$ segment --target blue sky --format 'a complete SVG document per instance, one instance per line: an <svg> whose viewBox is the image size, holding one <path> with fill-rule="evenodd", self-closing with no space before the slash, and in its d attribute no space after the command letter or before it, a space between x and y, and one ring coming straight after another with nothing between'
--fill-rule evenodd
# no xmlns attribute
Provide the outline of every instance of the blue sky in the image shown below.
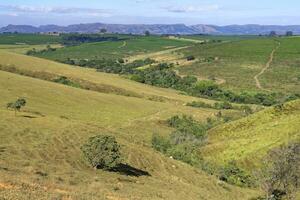
<svg viewBox="0 0 300 200"><path fill-rule="evenodd" d="M8 24L25 24L36 25L53 24L64 25L76 23L102 22L107 23L120 23L124 24L137 23L154 24L152 23L169 24L175 23L196 24L214 24L218 25L239 24L274 24L283 25L300 24L300 0L287 0L283 1L271 0L254 0L250 1L230 0L103 0L8 0L0 0L0 26L4 26Z"/></svg>

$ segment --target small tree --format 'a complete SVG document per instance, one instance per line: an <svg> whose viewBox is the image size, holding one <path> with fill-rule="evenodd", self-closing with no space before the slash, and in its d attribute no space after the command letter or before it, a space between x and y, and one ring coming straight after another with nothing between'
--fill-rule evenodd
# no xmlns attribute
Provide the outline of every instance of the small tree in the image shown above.
<svg viewBox="0 0 300 200"><path fill-rule="evenodd" d="M8 103L7 105L7 109L11 109L15 111L15 117L16 115L17 110L19 113L21 109L21 108L25 106L26 104L26 100L24 98L20 98L18 99L14 102Z"/></svg>
<svg viewBox="0 0 300 200"><path fill-rule="evenodd" d="M107 31L107 29L103 28L99 30L101 31L100 32L103 34L105 34Z"/></svg>
<svg viewBox="0 0 300 200"><path fill-rule="evenodd" d="M286 36L293 36L293 32L291 31L287 31L286 34Z"/></svg>
<svg viewBox="0 0 300 200"><path fill-rule="evenodd" d="M146 30L148 31L145 31L145 36L150 36L150 31Z"/></svg>
<svg viewBox="0 0 300 200"><path fill-rule="evenodd" d="M88 142L81 147L81 149L84 155L87 160L94 168L98 168L108 170L112 169L116 167L120 164L122 160L121 158L120 147L117 142L115 138L116 137L104 135L99 135L89 138Z"/></svg>
<svg viewBox="0 0 300 200"><path fill-rule="evenodd" d="M271 31L269 35L270 37L274 37L278 35L277 34L275 31Z"/></svg>
<svg viewBox="0 0 300 200"><path fill-rule="evenodd" d="M266 199L280 199L284 197L289 200L293 200L296 198L295 196L300 187L300 143L298 142L296 143L292 143L286 146L282 146L271 151L269 153L265 163L264 162L264 167L260 175L261 181L261 188L265 191L266 195Z"/></svg>

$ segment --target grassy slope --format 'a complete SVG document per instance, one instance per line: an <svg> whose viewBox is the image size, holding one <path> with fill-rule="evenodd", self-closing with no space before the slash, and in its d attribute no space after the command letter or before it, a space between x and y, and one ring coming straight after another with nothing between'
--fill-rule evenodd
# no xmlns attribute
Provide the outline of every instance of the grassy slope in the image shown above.
<svg viewBox="0 0 300 200"><path fill-rule="evenodd" d="M297 139L300 139L300 100L292 102L286 104L283 111L276 111L275 108L270 108L235 122L223 125L211 131L209 138L209 144L202 150L206 158L211 161L218 164L223 164L232 160L236 160L243 164L247 169L253 169L252 167L256 165L257 166L263 157L270 149Z"/></svg>
<svg viewBox="0 0 300 200"><path fill-rule="evenodd" d="M159 121L177 113L193 113L200 119L211 114L212 111L189 108L182 106L175 106L171 103L160 103L137 98L109 94L105 94L73 88L53 83L4 72L0 72L0 90L1 94L0 105L0 196L9 199L52 199L56 198L67 199L207 199L247 199L256 194L252 191L238 188L218 183L216 179L192 168L185 164L172 160L154 152L149 146L149 140L145 141L151 133L146 130L168 132L168 128ZM133 177L91 169L85 163L81 156L79 147L88 137L100 133L107 133L115 135L121 144L127 158L128 163L133 167L149 172L152 176ZM28 103L25 112L20 112L16 118L13 112L6 110L4 105L19 96L27 97Z"/></svg>
<svg viewBox="0 0 300 200"><path fill-rule="evenodd" d="M3 50L5 50L11 52L22 54L26 54L28 51L33 49L33 48L39 51L42 50L47 49L47 46L49 45L44 44L40 44L38 45L0 45L0 49ZM60 48L63 46L59 44L51 44L50 46L53 48Z"/></svg>
<svg viewBox="0 0 300 200"><path fill-rule="evenodd" d="M10 45L21 44L33 45L44 44L51 44L58 43L61 41L61 37L55 36L46 35L32 34L0 34L0 44Z"/></svg>
<svg viewBox="0 0 300 200"><path fill-rule="evenodd" d="M78 46L68 47L60 49L54 52L49 52L39 55L41 57L54 60L66 60L67 58L76 59L93 59L106 58L106 59L110 58L112 59L128 57L129 56L139 54L153 52L170 48L185 46L192 44L191 42L173 40L165 38L151 36L153 37L140 37L123 41L111 42L103 42L83 44Z"/></svg>
<svg viewBox="0 0 300 200"><path fill-rule="evenodd" d="M253 77L260 72L267 62L273 49L276 45L276 41L271 38L262 38L258 39L245 40L216 44L198 45L185 50L183 51L187 55L195 55L198 59L212 57L216 57L219 59L210 63L196 63L192 65L182 67L180 71L181 74L194 74L205 78L214 77L226 80L225 86L238 90L257 90L254 79ZM278 40L280 40L282 44L278 51L275 54L274 63L272 63L270 68L259 78L265 88L275 91L288 92L300 92L299 81L297 78L299 75L297 68L299 64L297 60L300 38L283 38ZM288 67L284 64L288 62L292 63L294 65Z"/></svg>
<svg viewBox="0 0 300 200"><path fill-rule="evenodd" d="M299 57L300 49L300 37L291 37L277 40L282 44L276 53L271 67L264 75L261 82L269 88L278 88L282 91L286 90L289 91L293 91L300 92L300 61Z"/></svg>
<svg viewBox="0 0 300 200"><path fill-rule="evenodd" d="M67 65L62 64L43 59L21 55L4 51L0 51L0 65L5 66L13 66L21 70L28 70L34 72L46 72L57 75L62 75L77 80L83 80L91 82L100 85L107 88L111 88L116 90L118 89L126 91L126 93L143 98L150 99L157 99L168 100L176 102L180 104L186 103L198 99L182 95L179 95L177 91L166 89L153 87L125 79L120 78L120 76L116 75L97 72L95 70Z"/></svg>

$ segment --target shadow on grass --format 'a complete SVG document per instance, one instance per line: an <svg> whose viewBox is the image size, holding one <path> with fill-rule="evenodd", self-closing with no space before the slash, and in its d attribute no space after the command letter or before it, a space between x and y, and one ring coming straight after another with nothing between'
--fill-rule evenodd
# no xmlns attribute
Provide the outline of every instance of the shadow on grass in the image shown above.
<svg viewBox="0 0 300 200"><path fill-rule="evenodd" d="M27 115L22 115L21 117L32 119L38 118L39 117Z"/></svg>
<svg viewBox="0 0 300 200"><path fill-rule="evenodd" d="M110 171L119 173L120 174L128 176L133 176L137 177L144 176L151 176L151 174L146 171L145 171L138 169L126 164L120 164L119 166L112 169Z"/></svg>

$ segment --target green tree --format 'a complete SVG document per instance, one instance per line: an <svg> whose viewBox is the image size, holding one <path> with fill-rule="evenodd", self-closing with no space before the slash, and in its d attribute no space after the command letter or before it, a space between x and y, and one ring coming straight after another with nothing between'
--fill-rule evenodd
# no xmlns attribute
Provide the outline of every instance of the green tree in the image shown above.
<svg viewBox="0 0 300 200"><path fill-rule="evenodd" d="M291 31L287 31L286 34L286 36L293 36L293 32Z"/></svg>
<svg viewBox="0 0 300 200"><path fill-rule="evenodd" d="M150 34L151 36L150 31L146 30L148 31L145 31L145 36L150 36Z"/></svg>
<svg viewBox="0 0 300 200"><path fill-rule="evenodd" d="M269 35L270 37L274 37L278 35L277 34L275 31L271 31Z"/></svg>
<svg viewBox="0 0 300 200"><path fill-rule="evenodd" d="M101 31L100 32L103 34L107 33L107 29L103 28L99 30Z"/></svg>
<svg viewBox="0 0 300 200"><path fill-rule="evenodd" d="M11 109L15 111L15 117L18 110L19 113L21 109L21 108L25 106L26 104L26 100L24 98L20 98L18 99L14 102L8 103L7 105L7 109Z"/></svg>
<svg viewBox="0 0 300 200"><path fill-rule="evenodd" d="M98 168L108 170L112 169L118 166L122 161L120 150L120 147L115 138L116 137L104 135L99 135L89 138L88 142L81 147L81 149L84 155L87 160L94 168Z"/></svg>

